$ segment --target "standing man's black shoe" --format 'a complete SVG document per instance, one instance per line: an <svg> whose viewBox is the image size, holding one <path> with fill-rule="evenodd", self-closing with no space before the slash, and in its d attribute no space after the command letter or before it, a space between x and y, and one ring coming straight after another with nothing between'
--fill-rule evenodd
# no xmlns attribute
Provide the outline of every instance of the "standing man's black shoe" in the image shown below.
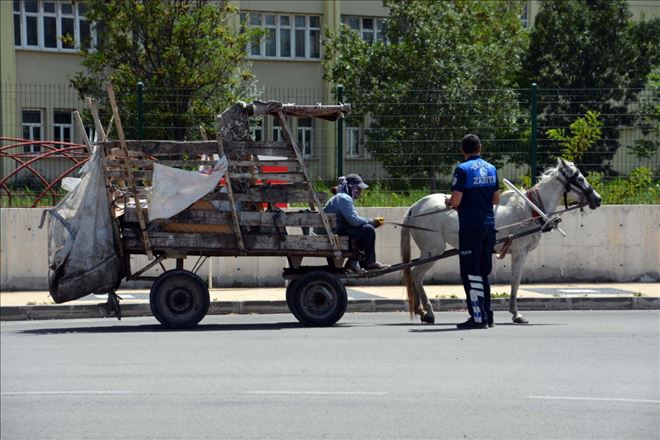
<svg viewBox="0 0 660 440"><path fill-rule="evenodd" d="M483 323L479 323L475 322L473 318L469 318L468 320L463 323L457 324L456 326L457 328L462 330L479 329L486 329L488 328L488 324L484 322Z"/></svg>

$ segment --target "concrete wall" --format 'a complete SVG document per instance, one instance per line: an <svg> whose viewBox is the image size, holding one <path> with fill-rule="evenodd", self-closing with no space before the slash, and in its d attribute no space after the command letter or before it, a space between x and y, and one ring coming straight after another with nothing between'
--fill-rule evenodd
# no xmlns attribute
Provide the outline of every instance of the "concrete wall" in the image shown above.
<svg viewBox="0 0 660 440"><path fill-rule="evenodd" d="M561 227L569 235L565 239L555 232L545 234L539 247L529 255L523 282L531 283L538 282L619 281L660 282L660 205L626 206L607 206L580 214L575 211L565 214ZM47 235L45 229L37 229L42 209L4 208L0 210L0 289L5 290L47 289ZM281 269L287 265L284 257L219 257L212 259L213 287L250 286L282 286ZM377 231L377 256L380 261L391 263L399 262L399 230L391 225L386 225ZM427 275L427 283L458 283L458 258L452 257L438 262ZM394 222L401 221L405 208L369 208L360 210L364 216L382 215ZM504 283L509 282L510 255L503 260L494 260L493 282ZM364 283L380 284L399 283L400 272L366 281ZM134 259L132 265L134 272L146 264L146 257L140 256ZM203 279L208 280L209 266L208 261L198 273ZM306 259L303 264L325 264L325 260ZM198 257L186 259L186 268L192 268ZM124 287L145 287L149 284L132 283ZM151 275L162 273L162 268L150 270ZM174 268L174 262L167 260L166 268Z"/></svg>

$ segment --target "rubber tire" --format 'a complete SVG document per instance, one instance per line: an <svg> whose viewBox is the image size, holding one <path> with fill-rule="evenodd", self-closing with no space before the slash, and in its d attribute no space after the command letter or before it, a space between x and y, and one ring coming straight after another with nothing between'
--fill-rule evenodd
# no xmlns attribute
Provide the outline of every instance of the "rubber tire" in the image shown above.
<svg viewBox="0 0 660 440"><path fill-rule="evenodd" d="M200 277L190 271L174 269L163 273L153 284L150 293L150 305L152 313L160 323L169 328L176 329L185 329L193 327L199 323L207 313L210 305L210 297L208 289Z"/></svg>
<svg viewBox="0 0 660 440"><path fill-rule="evenodd" d="M297 279L288 280L288 284L286 290L286 300L287 306L289 310L298 321L302 322L301 316L298 310L295 300L295 296L296 294L295 289L297 285Z"/></svg>
<svg viewBox="0 0 660 440"><path fill-rule="evenodd" d="M292 312L301 323L308 326L320 327L331 326L341 319L347 308L347 294L344 285L333 275L324 271L313 271L299 278L291 291L292 298Z"/></svg>

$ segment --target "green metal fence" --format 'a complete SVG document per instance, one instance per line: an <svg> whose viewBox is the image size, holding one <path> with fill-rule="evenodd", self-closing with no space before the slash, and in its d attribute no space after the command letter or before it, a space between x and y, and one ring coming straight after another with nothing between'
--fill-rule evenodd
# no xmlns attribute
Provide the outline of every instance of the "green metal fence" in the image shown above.
<svg viewBox="0 0 660 440"><path fill-rule="evenodd" d="M538 173L555 163L557 157L565 153L565 143L549 135L549 129L563 129L571 136L570 125L589 111L598 112L600 134L573 160L603 194L606 203L660 203L660 159L658 127L660 98L658 89L546 89L541 86L524 89L470 90L455 96L442 90L399 90L394 98L368 99L369 91L290 88L264 88L245 91L246 99L276 100L302 104L333 103L339 100L353 104L353 113L340 123L292 119L289 123L298 140L313 179L332 184L340 174L356 172L383 191L398 194L414 190L424 192L448 191L452 169L461 158L458 148L464 133L477 133L484 143L484 156L498 166L501 176L530 186ZM189 90L158 90L136 84L129 88L116 90L123 126L128 138L198 139L202 125L212 137L221 105L210 98L206 100ZM93 125L82 100L68 84L1 84L0 97L2 116L0 136L58 141L81 142L81 133L73 118L65 117L73 110L79 110L91 135ZM252 136L259 140L275 140L282 134L272 117L254 121ZM36 183L24 175L16 175L0 192L0 202L7 190L28 194ZM24 157L40 153L21 147L20 151L2 150L2 179L17 165L13 154L21 153ZM41 165L46 175L59 176L63 170L56 157ZM110 111L100 102L101 118L106 124L110 119ZM4 140L0 148L9 144Z"/></svg>

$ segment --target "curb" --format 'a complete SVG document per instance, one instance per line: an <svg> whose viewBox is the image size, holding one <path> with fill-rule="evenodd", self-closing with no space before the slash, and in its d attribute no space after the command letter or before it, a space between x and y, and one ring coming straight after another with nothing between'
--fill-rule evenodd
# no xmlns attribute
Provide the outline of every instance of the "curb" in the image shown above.
<svg viewBox="0 0 660 440"><path fill-rule="evenodd" d="M522 311L542 311L599 310L660 310L660 298L653 297L595 298L572 298L518 298L518 308ZM0 307L0 321L46 320L57 319L85 319L105 317L96 304L66 305L33 305ZM244 314L267 314L290 313L285 301L251 300L253 301L217 301L211 303L207 315ZM374 299L348 300L347 313L392 312L408 312L408 300ZM121 305L122 317L136 317L153 316L148 303L130 303ZM435 311L454 311L465 310L465 303L463 299L431 299ZM498 298L491 301L492 311L509 311L509 299Z"/></svg>

